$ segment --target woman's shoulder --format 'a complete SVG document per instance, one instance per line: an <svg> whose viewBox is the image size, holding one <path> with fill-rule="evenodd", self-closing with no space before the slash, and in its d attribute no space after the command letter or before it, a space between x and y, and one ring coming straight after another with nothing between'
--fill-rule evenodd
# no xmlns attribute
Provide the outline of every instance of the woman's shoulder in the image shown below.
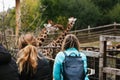
<svg viewBox="0 0 120 80"><path fill-rule="evenodd" d="M38 64L37 71L35 75L36 80L45 80L43 79L48 80L50 79L46 79L51 77L51 70L50 65L46 62L42 61L41 63L39 62Z"/></svg>
<svg viewBox="0 0 120 80"><path fill-rule="evenodd" d="M0 45L0 65L4 64L8 64L11 60L11 55L8 51L4 46Z"/></svg>
<svg viewBox="0 0 120 80"><path fill-rule="evenodd" d="M39 55L38 60L38 64L43 65L47 65L48 64L48 60L44 57L40 57Z"/></svg>
<svg viewBox="0 0 120 80"><path fill-rule="evenodd" d="M65 58L65 56L63 52L61 51L59 52L58 52L55 58L55 62L62 63Z"/></svg>
<svg viewBox="0 0 120 80"><path fill-rule="evenodd" d="M38 52L38 56L40 57L44 57L45 56L41 53L43 52Z"/></svg>
<svg viewBox="0 0 120 80"><path fill-rule="evenodd" d="M86 59L86 57L85 53L84 53L80 51L79 52L83 59Z"/></svg>
<svg viewBox="0 0 120 80"><path fill-rule="evenodd" d="M65 56L63 51L61 51L57 53L56 57L59 58L64 58Z"/></svg>
<svg viewBox="0 0 120 80"><path fill-rule="evenodd" d="M5 65L0 65L0 76L2 76L2 77L0 77L0 80L6 80L9 79L9 80L19 80L19 73L18 73L18 68L16 62L14 60L11 60L8 64L5 64ZM12 71L12 74L11 74ZM1 78L3 78L1 79Z"/></svg>
<svg viewBox="0 0 120 80"><path fill-rule="evenodd" d="M57 53L57 56L62 56L63 55L63 51L61 51Z"/></svg>

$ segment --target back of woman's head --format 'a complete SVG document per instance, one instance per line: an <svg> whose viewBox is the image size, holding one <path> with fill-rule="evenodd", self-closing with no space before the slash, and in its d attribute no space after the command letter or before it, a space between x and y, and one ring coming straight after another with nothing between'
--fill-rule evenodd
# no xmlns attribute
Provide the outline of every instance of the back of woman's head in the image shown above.
<svg viewBox="0 0 120 80"><path fill-rule="evenodd" d="M69 48L77 48L75 49L80 50L80 44L78 38L73 34L70 34L66 35L62 45L62 51L63 51Z"/></svg>
<svg viewBox="0 0 120 80"><path fill-rule="evenodd" d="M30 68L29 67L31 67L34 72L37 66L37 54L38 56L36 45L36 39L35 38L32 34L28 33L30 34L22 35L19 39L18 45L20 50L18 53L18 57L17 61L20 73L21 72L23 71L25 67L28 67L27 70L28 72Z"/></svg>
<svg viewBox="0 0 120 80"><path fill-rule="evenodd" d="M25 47L29 44L34 45L32 46L36 46L36 40L34 36L32 35L34 34L27 33L29 34L21 35L18 41L18 48L21 49Z"/></svg>

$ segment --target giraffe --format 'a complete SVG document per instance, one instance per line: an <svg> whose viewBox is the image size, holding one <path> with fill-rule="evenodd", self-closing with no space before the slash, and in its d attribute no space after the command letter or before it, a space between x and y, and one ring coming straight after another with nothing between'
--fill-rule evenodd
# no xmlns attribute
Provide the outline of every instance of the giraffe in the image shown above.
<svg viewBox="0 0 120 80"><path fill-rule="evenodd" d="M64 30L63 25L59 24L55 24L52 20L48 20L48 24L49 23L53 26L60 29L60 30Z"/></svg>
<svg viewBox="0 0 120 80"><path fill-rule="evenodd" d="M68 21L67 28L60 34L62 35L59 35L57 39L52 41L51 43L46 46L47 47L61 47L61 45L65 36L66 36L73 26L76 20L76 18L72 17L68 19ZM42 49L42 53L46 56L50 58L54 58L56 54L55 54L51 54L53 53L53 49L51 48L44 48L46 49ZM60 48L59 48L55 50L55 53L57 53L59 50L60 52Z"/></svg>
<svg viewBox="0 0 120 80"><path fill-rule="evenodd" d="M50 32L54 32L55 31L64 29L62 25L60 24L53 24L52 20L48 20L48 24L44 24L44 28L42 29L37 38L37 46L40 46L38 47L42 46L42 44L47 37L49 33L50 35Z"/></svg>

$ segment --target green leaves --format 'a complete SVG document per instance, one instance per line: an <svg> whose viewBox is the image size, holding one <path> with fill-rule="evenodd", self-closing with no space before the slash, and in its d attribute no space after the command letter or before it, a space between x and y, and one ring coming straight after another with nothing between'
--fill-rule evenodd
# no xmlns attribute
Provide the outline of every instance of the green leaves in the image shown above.
<svg viewBox="0 0 120 80"><path fill-rule="evenodd" d="M98 8L89 0L44 0L44 1L42 0L42 4L48 6L46 10L45 11L45 15L44 13L45 18L47 15L47 19L51 19L55 22L60 16L67 18L66 19L72 16L76 17L77 18L76 29L85 28L89 25L96 25L98 20L99 20L100 16L100 13ZM64 19L63 20L66 22ZM58 20L57 22L59 22Z"/></svg>
<svg viewBox="0 0 120 80"><path fill-rule="evenodd" d="M115 22L120 23L120 4L119 3L115 6L114 6L112 10L110 10L108 14L112 21L113 22Z"/></svg>
<svg viewBox="0 0 120 80"><path fill-rule="evenodd" d="M87 28L88 24L89 25L92 27L98 26L101 25L110 24L116 21L116 22L120 22L120 0L22 0L21 5L21 32L34 31L39 28L43 28L43 24L48 22L46 21L52 19L53 21L53 22L61 24L65 26L67 24L68 20L68 18L72 16L77 18L77 20L75 26L73 27L74 31L76 29L80 29ZM15 21L15 7L14 9L10 9L7 13L7 16L4 17L4 23L5 25L3 26L8 26L14 28L15 31L16 22ZM3 23L1 22L0 23L0 25L1 27ZM0 18L0 22L1 21L3 21L1 19L3 18Z"/></svg>
<svg viewBox="0 0 120 80"><path fill-rule="evenodd" d="M39 25L36 23L39 23L37 22L42 20L38 20L41 18L40 8L39 10L40 7L40 3L39 0L23 0L21 4L21 26L22 24L21 30L24 31L34 31L40 24Z"/></svg>

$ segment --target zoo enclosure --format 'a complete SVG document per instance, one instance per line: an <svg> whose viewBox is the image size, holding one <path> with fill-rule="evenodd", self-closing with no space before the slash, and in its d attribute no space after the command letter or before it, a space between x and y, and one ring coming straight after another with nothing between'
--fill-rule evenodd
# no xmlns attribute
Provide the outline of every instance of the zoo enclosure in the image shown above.
<svg viewBox="0 0 120 80"><path fill-rule="evenodd" d="M120 24L118 23L114 23L112 24L106 25L95 27L94 28L90 27L86 29L78 30L71 31L68 33L76 34L76 35L80 41L81 43L85 43L99 41L99 36L102 35L108 35L119 36L120 34ZM10 47L15 48L15 43L12 43L15 41L16 37L17 36L12 33L16 33L11 29L7 29L3 32L4 31L0 31L0 42L8 46L8 49L10 49ZM60 33L53 33L55 34L49 34L47 39L46 37L45 43L44 41L43 46L45 46L51 42L52 40L58 38L56 37L60 35ZM37 28L37 31L34 32L38 33L42 30L38 30Z"/></svg>
<svg viewBox="0 0 120 80"><path fill-rule="evenodd" d="M99 36L102 35L108 35L119 36L120 34L120 24L115 22L112 24L104 25L102 26L92 27L80 30L78 30L70 31L69 33L75 34L77 36L81 43L85 43L99 41ZM58 35L60 35L60 33L55 33L53 34L49 34L48 38L46 39L43 45L45 46L46 45L52 41L52 40L57 38Z"/></svg>
<svg viewBox="0 0 120 80"><path fill-rule="evenodd" d="M111 41L117 41L115 40L119 41L120 29L120 24L115 23L113 24L112 24L101 26L94 28L79 30L69 32L75 34L76 34L78 38L79 38L81 42L86 43L86 42L99 41L99 36L101 35L112 35L112 37L110 36L110 38L106 36L103 36L103 41L100 37L101 46L100 47L100 52L86 51L82 51L87 55L88 59L88 67L93 70L95 70L95 74L89 76L90 78L90 80L107 80L108 78L112 78L112 80L119 80L119 76L120 72L119 69L120 67L119 60L120 62L119 51L113 50L110 51L106 49L106 42L110 40ZM6 42L5 43L7 43L9 48L9 50L13 51L13 55L15 52L12 50L14 50L14 46L11 44L14 44L15 35L9 35L9 33L5 32L6 35L2 34L1 34L0 38L3 38L0 40L4 40L2 39L6 38ZM47 43L45 42L43 47L47 44L51 42L54 39L49 37L51 37L51 35L55 35L52 37L56 38L60 34L50 34L48 38L46 39ZM113 59L112 62L115 62L114 67L108 67L107 63L111 63L107 61L112 59ZM113 56L108 54L108 53L115 54L113 53L117 53L117 55ZM2 42L4 43L4 41ZM113 73L113 77L112 75ZM109 74L110 73L112 74Z"/></svg>
<svg viewBox="0 0 120 80"><path fill-rule="evenodd" d="M100 38L100 51L101 57L99 59L99 80L120 80L120 50L115 49L111 50L108 50L106 45L107 41L109 41L120 42L120 36L115 36L101 35Z"/></svg>

